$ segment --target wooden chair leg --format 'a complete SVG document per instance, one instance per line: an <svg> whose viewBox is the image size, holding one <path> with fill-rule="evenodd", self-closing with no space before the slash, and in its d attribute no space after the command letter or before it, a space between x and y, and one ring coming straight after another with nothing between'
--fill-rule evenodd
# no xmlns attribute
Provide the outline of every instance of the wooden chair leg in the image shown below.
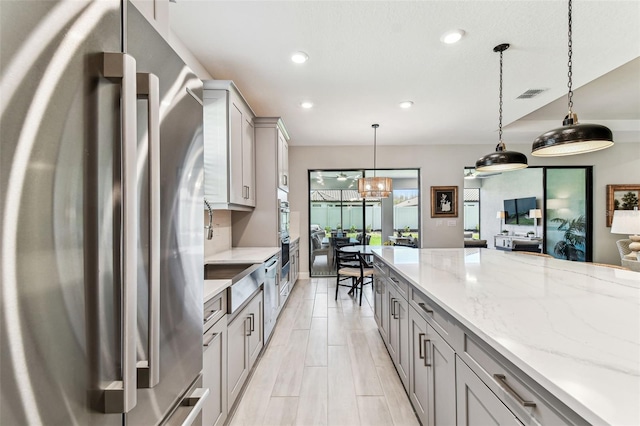
<svg viewBox="0 0 640 426"><path fill-rule="evenodd" d="M336 282L336 289L335 300L337 300L339 285L339 277L341 276L337 275Z"/></svg>

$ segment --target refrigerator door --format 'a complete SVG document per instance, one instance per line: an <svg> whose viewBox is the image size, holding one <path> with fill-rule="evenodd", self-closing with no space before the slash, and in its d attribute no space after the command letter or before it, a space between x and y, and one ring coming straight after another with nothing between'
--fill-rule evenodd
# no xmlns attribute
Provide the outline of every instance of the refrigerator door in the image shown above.
<svg viewBox="0 0 640 426"><path fill-rule="evenodd" d="M0 102L1 164L1 293L0 322L2 354L0 364L0 425L46 424L59 425L122 425L122 414L104 414L104 390L109 384L121 380L120 288L121 244L120 165L120 86L102 76L103 52L121 52L120 0L98 1L3 1L0 5Z"/></svg>
<svg viewBox="0 0 640 426"><path fill-rule="evenodd" d="M138 287L138 361L143 364L152 357L148 334L154 327L149 321L149 256L150 238L159 236L148 230L148 213L159 213L160 223L160 271L160 286L159 303L160 307L159 354L159 382L152 387L144 388L139 375L136 407L126 414L126 425L150 425L159 423L170 413L185 395L202 370L202 315L204 268L203 242L204 236L202 213L203 207L203 165L202 106L187 90L201 94L201 82L151 26L134 6L126 3L126 39L125 51L136 59L138 74L151 73L158 77L160 106L160 206L158 212L150 211L147 191L149 175L147 149L149 141L147 126L149 101L143 98L138 101L138 138L140 208L139 213L140 229Z"/></svg>

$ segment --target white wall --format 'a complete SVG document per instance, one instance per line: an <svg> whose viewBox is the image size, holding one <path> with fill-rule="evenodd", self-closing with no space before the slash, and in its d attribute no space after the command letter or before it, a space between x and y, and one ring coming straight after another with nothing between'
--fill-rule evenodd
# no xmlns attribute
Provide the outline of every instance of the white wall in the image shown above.
<svg viewBox="0 0 640 426"><path fill-rule="evenodd" d="M494 236L500 232L500 220L496 218L496 213L504 209L503 200L530 197L536 197L537 208L542 208L543 198L543 168L528 168L483 179L480 198L481 220L481 239L486 239L489 247L494 247ZM524 234L530 231L535 232L535 226L508 225L503 222L502 229L509 231L511 236L515 233ZM541 235L542 221L538 219L538 235Z"/></svg>
<svg viewBox="0 0 640 426"><path fill-rule="evenodd" d="M494 146L474 145L433 145L429 146L378 146L378 168L421 168L421 194L422 208L421 215L422 247L463 247L462 191L464 187L463 170L465 166L473 166L478 158L491 150ZM577 165L594 166L594 262L620 264L615 241L623 236L611 234L605 223L606 205L606 184L640 184L640 143L617 144L604 151L567 157L539 158L530 155L531 143L519 144L509 143L509 149L526 153L531 165ZM289 165L292 184L289 195L291 210L300 213L301 238L300 243L301 272L308 273L308 234L306 230L308 222L308 169L370 168L367 159L371 158L371 146L359 146L303 147L295 145L295 136L293 134L289 152ZM455 220L431 219L430 214L430 186L445 186L458 185L459 217Z"/></svg>

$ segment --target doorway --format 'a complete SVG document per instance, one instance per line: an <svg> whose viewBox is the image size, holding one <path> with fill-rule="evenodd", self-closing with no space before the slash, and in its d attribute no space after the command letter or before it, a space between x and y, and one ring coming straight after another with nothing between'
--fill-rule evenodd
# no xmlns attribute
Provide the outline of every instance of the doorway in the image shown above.
<svg viewBox="0 0 640 426"><path fill-rule="evenodd" d="M335 238L349 238L349 243L353 245L361 244L378 246L389 243L399 232L412 237L418 245L420 216L419 169L376 170L376 176L392 177L393 181L393 193L389 198L363 199L357 191L359 178L372 175L373 171L358 169L350 170L309 170L308 180L309 184L309 254L310 276L335 276L335 248L332 244Z"/></svg>

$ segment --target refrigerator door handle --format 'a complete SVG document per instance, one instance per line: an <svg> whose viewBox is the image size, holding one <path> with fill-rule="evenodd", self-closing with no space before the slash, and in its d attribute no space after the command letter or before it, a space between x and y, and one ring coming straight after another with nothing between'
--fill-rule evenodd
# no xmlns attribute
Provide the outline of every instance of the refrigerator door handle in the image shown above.
<svg viewBox="0 0 640 426"><path fill-rule="evenodd" d="M137 73L137 99L147 99L148 118L147 123L148 140L149 188L149 216L148 220L149 232L149 277L148 298L149 302L148 317L148 360L137 361L137 388L153 388L159 381L160 335L160 117L159 80L156 75L149 73Z"/></svg>
<svg viewBox="0 0 640 426"><path fill-rule="evenodd" d="M137 211L136 202L137 196L136 157L137 145L136 90L136 61L132 56L121 53L104 52L103 57L103 75L121 85L121 101L120 105L121 123L121 181L120 185L122 214L121 225L121 269L120 273L121 291L121 360L120 364L121 380L112 382L105 387L104 409L105 413L127 413L137 404L136 385L137 288Z"/></svg>
<svg viewBox="0 0 640 426"><path fill-rule="evenodd" d="M181 403L182 406L191 406L193 407L188 415L182 423L182 426L191 426L199 415L210 392L209 388L196 388L191 395L185 398Z"/></svg>

